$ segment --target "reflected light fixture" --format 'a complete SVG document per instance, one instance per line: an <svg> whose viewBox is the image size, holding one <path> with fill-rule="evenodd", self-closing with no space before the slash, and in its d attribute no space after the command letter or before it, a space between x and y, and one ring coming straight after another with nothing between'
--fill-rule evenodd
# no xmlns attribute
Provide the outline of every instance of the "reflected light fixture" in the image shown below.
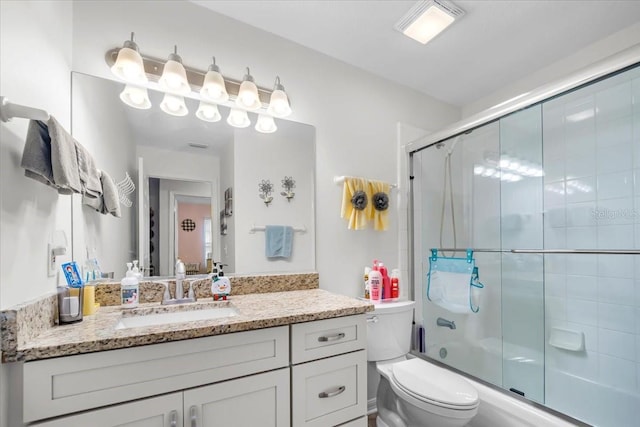
<svg viewBox="0 0 640 427"><path fill-rule="evenodd" d="M123 47L119 51L115 63L111 66L111 70L114 75L127 82L137 84L144 84L149 82L145 73L143 60L139 52L137 44L133 41L134 37L133 31L131 34L131 40L125 40Z"/></svg>
<svg viewBox="0 0 640 427"><path fill-rule="evenodd" d="M147 109L151 108L151 103L149 98L147 89L146 88L134 86L127 84L124 89L120 94L120 99L126 104L134 108L141 109Z"/></svg>
<svg viewBox="0 0 640 427"><path fill-rule="evenodd" d="M181 95L185 95L191 92L191 88L188 82L185 69L182 63L182 59L177 53L177 46L174 46L174 52L170 54L168 59L164 66L162 75L159 80L158 83L160 87L163 91Z"/></svg>
<svg viewBox="0 0 640 427"><path fill-rule="evenodd" d="M280 82L279 76L277 76L275 82L273 91L271 95L269 104L267 112L272 115L279 118L285 117L290 115L292 111L291 109L289 100L283 86Z"/></svg>
<svg viewBox="0 0 640 427"><path fill-rule="evenodd" d="M220 72L220 70L215 61L215 57L213 57L213 63L209 65L207 73L205 75L203 85L200 92L201 96L206 99L215 102L224 102L228 100L229 96L225 84L224 79Z"/></svg>
<svg viewBox="0 0 640 427"><path fill-rule="evenodd" d="M446 0L422 0L417 3L396 23L394 28L409 37L423 44L427 43L443 31L457 19L463 16L466 12L451 2Z"/></svg>
<svg viewBox="0 0 640 427"><path fill-rule="evenodd" d="M229 115L227 119L227 123L232 126L238 128L245 128L251 125L247 112L247 111L235 108L231 108Z"/></svg>
<svg viewBox="0 0 640 427"><path fill-rule="evenodd" d="M246 68L246 73L240 86L236 100L236 104L240 107L251 111L259 109L262 105L259 96L257 87L252 76L251 76L249 67Z"/></svg>
<svg viewBox="0 0 640 427"><path fill-rule="evenodd" d="M255 130L262 133L272 133L276 131L277 127L273 117L265 114L259 114L255 127Z"/></svg>
<svg viewBox="0 0 640 427"><path fill-rule="evenodd" d="M196 117L204 121L211 122L217 122L221 119L221 115L216 104L208 103L204 101L201 101L198 109L196 112Z"/></svg>
<svg viewBox="0 0 640 427"><path fill-rule="evenodd" d="M177 116L184 116L188 114L188 110L184 101L184 97L170 93L166 93L159 107L166 113L170 115Z"/></svg>

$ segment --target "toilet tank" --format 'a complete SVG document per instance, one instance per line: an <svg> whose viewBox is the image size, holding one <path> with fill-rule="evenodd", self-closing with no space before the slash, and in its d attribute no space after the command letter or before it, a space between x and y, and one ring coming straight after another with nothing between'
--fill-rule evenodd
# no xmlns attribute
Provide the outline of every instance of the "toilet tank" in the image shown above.
<svg viewBox="0 0 640 427"><path fill-rule="evenodd" d="M367 356L369 361L380 361L392 359L400 357L406 354L410 351L412 326L413 318L414 301L400 301L398 302L383 302L376 304L373 312L367 314Z"/></svg>

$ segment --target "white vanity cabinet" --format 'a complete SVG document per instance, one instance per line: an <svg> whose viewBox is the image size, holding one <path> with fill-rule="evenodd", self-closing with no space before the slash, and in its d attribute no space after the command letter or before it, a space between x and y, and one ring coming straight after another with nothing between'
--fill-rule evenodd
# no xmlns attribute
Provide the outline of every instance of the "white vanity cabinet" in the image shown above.
<svg viewBox="0 0 640 427"><path fill-rule="evenodd" d="M322 427L342 425L364 425L367 406L366 367L366 320L364 314L291 325L292 383L292 427Z"/></svg>
<svg viewBox="0 0 640 427"><path fill-rule="evenodd" d="M366 315L355 315L290 325L144 346L27 362L23 366L23 417L25 425L44 427L110 427L115 426L138 427L293 427L366 426Z"/></svg>

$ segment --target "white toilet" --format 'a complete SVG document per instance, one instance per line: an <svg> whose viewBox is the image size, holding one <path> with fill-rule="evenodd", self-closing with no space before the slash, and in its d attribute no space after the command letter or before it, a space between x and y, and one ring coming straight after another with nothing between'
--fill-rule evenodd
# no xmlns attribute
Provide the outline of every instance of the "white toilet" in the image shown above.
<svg viewBox="0 0 640 427"><path fill-rule="evenodd" d="M381 375L377 393L377 427L460 427L465 425L477 414L479 402L478 394L474 387L460 376L418 358L407 358L410 348L414 301L403 301L377 304L373 313L369 313L367 321L368 360L376 362L377 370Z"/></svg>

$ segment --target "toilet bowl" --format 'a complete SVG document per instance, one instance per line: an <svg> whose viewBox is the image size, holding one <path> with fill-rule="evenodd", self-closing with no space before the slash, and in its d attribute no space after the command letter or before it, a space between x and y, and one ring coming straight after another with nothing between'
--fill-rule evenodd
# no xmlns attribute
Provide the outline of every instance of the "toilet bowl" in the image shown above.
<svg viewBox="0 0 640 427"><path fill-rule="evenodd" d="M410 348L410 340L414 301L379 303L373 313L368 316L368 360L376 362L376 367L381 377L377 392L376 401L378 415L377 420L377 427L463 427L477 414L479 402L477 391L468 381L458 375L418 358L406 358Z"/></svg>

